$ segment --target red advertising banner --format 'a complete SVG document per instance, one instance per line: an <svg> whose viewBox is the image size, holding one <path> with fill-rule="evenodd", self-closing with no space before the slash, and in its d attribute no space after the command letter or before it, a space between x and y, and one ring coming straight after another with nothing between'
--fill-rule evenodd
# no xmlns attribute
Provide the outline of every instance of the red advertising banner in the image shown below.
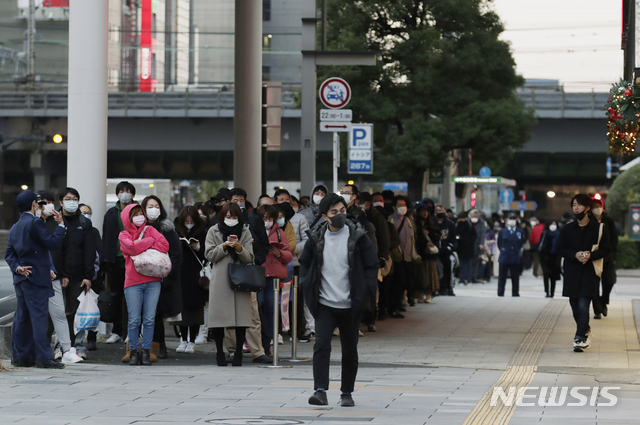
<svg viewBox="0 0 640 425"><path fill-rule="evenodd" d="M140 54L140 92L152 92L154 89L152 70L153 63L152 58L153 21L152 0L141 0L141 5L140 9L141 17Z"/></svg>

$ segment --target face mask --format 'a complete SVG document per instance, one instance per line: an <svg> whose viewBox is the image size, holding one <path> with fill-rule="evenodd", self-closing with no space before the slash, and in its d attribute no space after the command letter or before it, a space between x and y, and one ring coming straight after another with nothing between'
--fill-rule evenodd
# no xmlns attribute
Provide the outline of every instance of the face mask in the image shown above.
<svg viewBox="0 0 640 425"><path fill-rule="evenodd" d="M145 215L139 215L134 217L133 217L132 221L134 225L135 225L138 227L142 226L145 222L146 220L144 216Z"/></svg>
<svg viewBox="0 0 640 425"><path fill-rule="evenodd" d="M516 225L516 220L507 220L507 225L510 227L515 227Z"/></svg>
<svg viewBox="0 0 640 425"><path fill-rule="evenodd" d="M384 207L384 202L374 202L373 205L375 207Z"/></svg>
<svg viewBox="0 0 640 425"><path fill-rule="evenodd" d="M473 223L476 223L480 220L476 217L474 217L469 220Z"/></svg>
<svg viewBox="0 0 640 425"><path fill-rule="evenodd" d="M44 207L44 209L43 214L46 216L52 216L55 209L55 205L53 204L46 204Z"/></svg>
<svg viewBox="0 0 640 425"><path fill-rule="evenodd" d="M282 228L284 228L285 224L285 219L283 218L279 218L277 221L278 225Z"/></svg>
<svg viewBox="0 0 640 425"><path fill-rule="evenodd" d="M77 211L79 203L77 202L79 201L64 201L64 210L70 213L74 213Z"/></svg>
<svg viewBox="0 0 640 425"><path fill-rule="evenodd" d="M186 224L185 222L185 227L189 230L191 230L195 225L194 223Z"/></svg>
<svg viewBox="0 0 640 425"><path fill-rule="evenodd" d="M550 224L549 229L551 232L555 232L557 229L557 225L553 224L555 225L551 225Z"/></svg>
<svg viewBox="0 0 640 425"><path fill-rule="evenodd" d="M207 217L205 215L201 215L200 217L202 221L206 222Z"/></svg>
<svg viewBox="0 0 640 425"><path fill-rule="evenodd" d="M124 204L129 204L132 200L132 195L131 193L123 192L118 195L118 197L119 201Z"/></svg>
<svg viewBox="0 0 640 425"><path fill-rule="evenodd" d="M343 194L341 195L347 204L351 203L352 195L348 194Z"/></svg>
<svg viewBox="0 0 640 425"><path fill-rule="evenodd" d="M292 207L295 213L298 213L299 211L299 207Z"/></svg>
<svg viewBox="0 0 640 425"><path fill-rule="evenodd" d="M602 208L595 208L597 209L593 209L592 211L594 215L599 216L602 214L603 210Z"/></svg>
<svg viewBox="0 0 640 425"><path fill-rule="evenodd" d="M531 227L533 227L537 226L537 222L533 221L530 222Z"/></svg>
<svg viewBox="0 0 640 425"><path fill-rule="evenodd" d="M270 221L265 221L264 224L265 224L265 228L268 230L270 230L273 226L274 222Z"/></svg>
<svg viewBox="0 0 640 425"><path fill-rule="evenodd" d="M446 217L446 213L439 213L436 215L438 219L445 219Z"/></svg>
<svg viewBox="0 0 640 425"><path fill-rule="evenodd" d="M397 210L397 214L400 216L404 216L407 212L407 207L398 207Z"/></svg>
<svg viewBox="0 0 640 425"><path fill-rule="evenodd" d="M160 209L152 207L152 208L146 208L147 216L150 220L154 220L158 219L161 213Z"/></svg>
<svg viewBox="0 0 640 425"><path fill-rule="evenodd" d="M320 204L323 198L323 196L319 195L313 195L313 200L314 204Z"/></svg>
<svg viewBox="0 0 640 425"><path fill-rule="evenodd" d="M238 226L239 220L237 219L233 219L225 218L224 221L225 224L230 227L235 227L237 224Z"/></svg>
<svg viewBox="0 0 640 425"><path fill-rule="evenodd" d="M338 214L332 217L328 217L331 225L335 228L339 229L343 228L346 222L346 218L347 218L346 214Z"/></svg>
<svg viewBox="0 0 640 425"><path fill-rule="evenodd" d="M91 220L92 214L83 214L85 217L86 218L90 220Z"/></svg>
<svg viewBox="0 0 640 425"><path fill-rule="evenodd" d="M366 204L362 204L357 206L362 209L364 211L366 211Z"/></svg>
<svg viewBox="0 0 640 425"><path fill-rule="evenodd" d="M586 215L586 211L584 211L578 214L574 214L576 219L579 221L583 220Z"/></svg>
<svg viewBox="0 0 640 425"><path fill-rule="evenodd" d="M37 209L35 215L37 218L41 218L42 214L42 210L38 209L38 211Z"/></svg>
<svg viewBox="0 0 640 425"><path fill-rule="evenodd" d="M237 206L241 209L245 209L245 203L237 203Z"/></svg>

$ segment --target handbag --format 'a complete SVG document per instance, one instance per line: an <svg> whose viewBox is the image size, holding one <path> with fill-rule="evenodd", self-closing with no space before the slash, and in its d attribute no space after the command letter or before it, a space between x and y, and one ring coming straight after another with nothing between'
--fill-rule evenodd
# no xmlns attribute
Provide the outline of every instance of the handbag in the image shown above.
<svg viewBox="0 0 640 425"><path fill-rule="evenodd" d="M191 251L194 255L200 265L201 265L200 276L198 281L199 285L205 289L209 288L212 271L211 267L211 263L207 261L201 261L193 249L190 245L188 245Z"/></svg>
<svg viewBox="0 0 640 425"><path fill-rule="evenodd" d="M233 291L246 292L260 292L265 286L265 268L257 265L248 265L232 263L228 263L228 276L230 287Z"/></svg>
<svg viewBox="0 0 640 425"><path fill-rule="evenodd" d="M99 293L97 302L100 313L100 320L108 323L112 323L118 320L116 313L116 306L119 300L121 302L118 296L118 293L104 290Z"/></svg>
<svg viewBox="0 0 640 425"><path fill-rule="evenodd" d="M601 277L603 271L604 259L605 258L601 258L601 259L593 261L592 261L596 275L599 277ZM597 244L592 246L591 252L593 253L599 249L599 245L602 237L604 225L602 222L599 227L599 231L598 240Z"/></svg>
<svg viewBox="0 0 640 425"><path fill-rule="evenodd" d="M170 258L168 253L163 253L154 249L150 248L140 254L131 257L135 268L137 272L143 275L151 277L164 278L168 276L172 267ZM147 226L145 226L138 239L139 240L143 239Z"/></svg>

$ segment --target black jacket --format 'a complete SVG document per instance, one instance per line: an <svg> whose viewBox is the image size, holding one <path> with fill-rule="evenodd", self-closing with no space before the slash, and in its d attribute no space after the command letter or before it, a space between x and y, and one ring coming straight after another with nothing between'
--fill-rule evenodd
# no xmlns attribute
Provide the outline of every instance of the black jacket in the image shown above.
<svg viewBox="0 0 640 425"><path fill-rule="evenodd" d="M372 223L375 229L375 233L377 244L377 253L379 258L387 259L390 255L389 247L390 241L390 237L388 223L385 217L375 208L371 207L366 213L368 221Z"/></svg>
<svg viewBox="0 0 640 425"><path fill-rule="evenodd" d="M63 269L62 260L62 243L55 250L51 250L50 253L52 258L53 264L57 272L57 273L61 273L58 271ZM44 220L47 231L52 236L58 227L58 224L54 217L50 216ZM63 277L59 274L58 278L60 279Z"/></svg>
<svg viewBox="0 0 640 425"><path fill-rule="evenodd" d="M182 289L180 279L180 270L183 260L181 243L177 232L173 223L169 219L165 219L160 222L152 223L148 223L163 235L169 244L169 255L172 265L171 273L161 281L161 292L157 307L157 313L162 315L162 317L172 317L182 312Z"/></svg>
<svg viewBox="0 0 640 425"><path fill-rule="evenodd" d="M426 236L423 231L426 228L429 232L429 237L432 243L438 248L440 244L440 231L434 228L430 230L426 225L428 223L423 223L423 219L418 216L415 220L416 230L416 249L419 255L424 259L430 259L435 260L439 255L439 251L435 254L431 253L428 248L428 241ZM431 220L429 217L427 220Z"/></svg>
<svg viewBox="0 0 640 425"><path fill-rule="evenodd" d="M122 254L120 250L119 239L118 240L119 234L123 228L121 228L121 221L120 214L122 210L120 206L119 200L116 205L108 210L105 214L103 222L103 233L104 256L103 261L113 264L118 256L122 257Z"/></svg>
<svg viewBox="0 0 640 425"><path fill-rule="evenodd" d="M191 230L184 236L187 239L194 238L199 240L200 244L200 249L196 251L191 248L184 240L180 241L182 249L183 262L180 271L180 278L182 289L182 302L183 306L188 308L203 307L208 300L208 292L199 284L200 272L202 268L201 264L207 261L204 255L205 249L206 231L204 230L198 234L194 234Z"/></svg>
<svg viewBox="0 0 640 425"><path fill-rule="evenodd" d="M248 224L253 238L253 244L254 260L256 265L261 265L265 262L270 249L270 245L262 217L260 217L256 214L245 209L243 212L243 216L246 224Z"/></svg>
<svg viewBox="0 0 640 425"><path fill-rule="evenodd" d="M351 313L354 318L370 307L370 300L377 290L378 260L375 250L363 226L354 220L348 219L346 224L349 228L350 233L348 241L348 260L350 268L349 277L351 288ZM321 282L321 272L323 261L323 253L325 233L328 227L328 223L324 222L307 231L309 238L299 259L300 267L300 283L305 301L312 315L316 318L319 302L319 293Z"/></svg>
<svg viewBox="0 0 640 425"><path fill-rule="evenodd" d="M57 269L59 278L66 278L73 282L78 282L84 279L93 280L95 273L94 265L96 256L97 245L91 221L87 219L78 212L71 216L63 216L67 231L62 243L61 250L61 269Z"/></svg>
<svg viewBox="0 0 640 425"><path fill-rule="evenodd" d="M544 275L554 280L559 280L561 273L560 258L557 254L554 248L554 242L559 236L559 231L551 232L547 229L545 229L542 234L540 242L538 246L538 253L541 265Z"/></svg>
<svg viewBox="0 0 640 425"><path fill-rule="evenodd" d="M604 262L612 262L616 260L616 258L618 247L618 240L619 238L615 223L615 221L605 212L603 212L601 218L601 223L604 223L608 231L610 239L611 247L611 253L604 258Z"/></svg>
<svg viewBox="0 0 640 425"><path fill-rule="evenodd" d="M457 243L457 252L460 260L470 260L474 258L475 245L477 237L475 228L467 221L461 221L456 224L455 232Z"/></svg>
<svg viewBox="0 0 640 425"><path fill-rule="evenodd" d="M440 223L436 220L433 225L440 231L439 255L447 257L455 250L456 246L456 237L455 224L451 221L446 218Z"/></svg>
<svg viewBox="0 0 640 425"><path fill-rule="evenodd" d="M593 245L597 244L599 229L599 223L593 217L584 228L580 227L576 221L566 224L561 230L556 243L556 253L564 259L564 277L563 296L575 298L579 297L594 298L599 297L599 284L600 278L596 275L593 265L593 261L603 258L611 253L611 245L608 231L605 225L598 250L592 253L589 261L584 265L575 258L576 253L582 251L591 251Z"/></svg>

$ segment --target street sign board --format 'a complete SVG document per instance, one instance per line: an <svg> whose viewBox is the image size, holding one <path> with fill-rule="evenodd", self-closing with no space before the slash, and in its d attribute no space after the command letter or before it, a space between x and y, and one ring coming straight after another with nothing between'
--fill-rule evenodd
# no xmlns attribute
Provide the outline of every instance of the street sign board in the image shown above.
<svg viewBox="0 0 640 425"><path fill-rule="evenodd" d="M482 177L490 177L491 175L491 170L489 167L483 166L479 171L479 175Z"/></svg>
<svg viewBox="0 0 640 425"><path fill-rule="evenodd" d="M352 110L348 109L320 109L320 121L338 121L351 122L353 117Z"/></svg>
<svg viewBox="0 0 640 425"><path fill-rule="evenodd" d="M341 109L349 103L351 95L351 89L346 81L337 77L333 77L326 80L320 85L319 94L320 99L325 106L332 109Z"/></svg>
<svg viewBox="0 0 640 425"><path fill-rule="evenodd" d="M349 147L348 170L350 174L373 174L373 124L352 124L349 133Z"/></svg>
<svg viewBox="0 0 640 425"><path fill-rule="evenodd" d="M402 191L408 191L408 183L406 182L385 182L387 183L383 183L383 190Z"/></svg>
<svg viewBox="0 0 640 425"><path fill-rule="evenodd" d="M351 122L338 122L320 121L320 132L347 132L351 129Z"/></svg>
<svg viewBox="0 0 640 425"><path fill-rule="evenodd" d="M629 208L629 239L636 241L640 241L640 204L631 204Z"/></svg>
<svg viewBox="0 0 640 425"><path fill-rule="evenodd" d="M508 188L504 188L500 193L500 197L499 195L500 201L501 203L505 203L506 204L511 203L514 199L514 194L512 190Z"/></svg>
<svg viewBox="0 0 640 425"><path fill-rule="evenodd" d="M534 201L516 201L510 203L510 210L529 211L535 211L537 208L537 203Z"/></svg>

